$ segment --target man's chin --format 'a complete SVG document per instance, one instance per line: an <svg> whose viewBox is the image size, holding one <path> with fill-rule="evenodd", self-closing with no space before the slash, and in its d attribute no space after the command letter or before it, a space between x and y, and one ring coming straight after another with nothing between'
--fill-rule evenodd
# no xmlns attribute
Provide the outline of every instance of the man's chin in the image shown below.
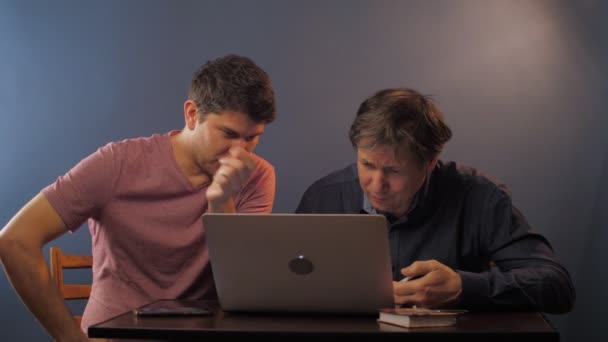
<svg viewBox="0 0 608 342"><path fill-rule="evenodd" d="M375 201L371 201L372 207L378 211L383 213L387 213L392 215L396 215L393 213L396 212L395 208L382 203L379 203Z"/></svg>
<svg viewBox="0 0 608 342"><path fill-rule="evenodd" d="M211 162L213 163L209 163L202 165L201 170L204 173L210 176L211 178L219 170L220 166L219 162Z"/></svg>
<svg viewBox="0 0 608 342"><path fill-rule="evenodd" d="M388 207L379 203L376 203L372 201L372 207L378 211L383 212L388 212L392 210Z"/></svg>
<svg viewBox="0 0 608 342"><path fill-rule="evenodd" d="M210 171L217 172L221 166L221 163L217 159L209 163L208 164L208 168Z"/></svg>

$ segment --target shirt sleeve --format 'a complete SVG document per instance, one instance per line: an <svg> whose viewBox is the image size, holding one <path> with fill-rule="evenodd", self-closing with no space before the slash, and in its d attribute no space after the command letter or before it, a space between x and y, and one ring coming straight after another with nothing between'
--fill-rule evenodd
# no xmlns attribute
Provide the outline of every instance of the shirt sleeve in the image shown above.
<svg viewBox="0 0 608 342"><path fill-rule="evenodd" d="M507 193L497 188L486 204L478 238L481 242L490 261L490 270L479 273L458 271L461 276L463 292L459 306L466 307L472 310L519 309L534 310L552 313L563 313L571 310L575 299L575 291L569 273L556 259L549 243L543 236L531 232L530 226L521 213L512 205L510 197Z"/></svg>
<svg viewBox="0 0 608 342"><path fill-rule="evenodd" d="M276 177L274 167L264 160L259 157L255 172L240 194L236 199L236 211L239 213L272 213L276 187Z"/></svg>
<svg viewBox="0 0 608 342"><path fill-rule="evenodd" d="M89 217L96 217L99 212L110 197L115 181L115 171L117 167L115 162L113 145L108 144L87 157L81 161L64 175L60 177L54 182L41 191L49 201L52 207L56 210L66 226L71 231L76 231Z"/></svg>

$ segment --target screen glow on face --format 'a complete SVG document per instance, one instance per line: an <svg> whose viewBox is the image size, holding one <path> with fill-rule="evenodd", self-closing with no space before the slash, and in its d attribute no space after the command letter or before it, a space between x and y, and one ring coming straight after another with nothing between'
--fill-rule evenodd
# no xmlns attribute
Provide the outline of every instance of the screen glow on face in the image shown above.
<svg viewBox="0 0 608 342"><path fill-rule="evenodd" d="M375 209L379 211L391 214L397 217L401 217L407 212L416 193L421 187L425 179L425 167L409 153L403 153L396 157L394 148L384 145L380 145L372 148L357 148L357 166L359 179L361 187Z"/></svg>

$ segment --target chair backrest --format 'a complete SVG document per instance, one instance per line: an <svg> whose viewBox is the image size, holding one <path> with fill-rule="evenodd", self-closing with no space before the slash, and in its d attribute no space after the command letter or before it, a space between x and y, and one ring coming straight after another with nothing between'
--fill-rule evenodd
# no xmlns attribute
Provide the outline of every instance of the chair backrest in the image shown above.
<svg viewBox="0 0 608 342"><path fill-rule="evenodd" d="M64 284L63 269L73 269L92 268L93 260L92 255L67 254L63 254L60 247L50 247L50 269L52 278L54 279L64 299L68 300L81 299L88 299L90 295L92 286L89 284ZM75 320L80 324L82 317L80 316L74 316Z"/></svg>

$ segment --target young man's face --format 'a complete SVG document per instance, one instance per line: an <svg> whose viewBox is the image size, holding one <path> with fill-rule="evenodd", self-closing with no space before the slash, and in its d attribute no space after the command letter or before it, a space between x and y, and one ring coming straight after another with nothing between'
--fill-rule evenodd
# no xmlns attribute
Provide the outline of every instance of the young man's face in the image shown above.
<svg viewBox="0 0 608 342"><path fill-rule="evenodd" d="M236 146L241 147L251 153L258 143L260 135L264 132L265 124L252 121L246 113L231 111L225 111L221 113L210 113L206 114L204 121L196 120L192 145L194 160L198 167L205 173L212 176L218 169L220 165L218 159L228 153L229 149Z"/></svg>
<svg viewBox="0 0 608 342"><path fill-rule="evenodd" d="M427 173L433 168L416 160L410 151L401 151L397 157L392 146L378 145L372 149L357 147L357 165L360 185L375 209L399 217L403 216L408 210L416 193L423 186Z"/></svg>

